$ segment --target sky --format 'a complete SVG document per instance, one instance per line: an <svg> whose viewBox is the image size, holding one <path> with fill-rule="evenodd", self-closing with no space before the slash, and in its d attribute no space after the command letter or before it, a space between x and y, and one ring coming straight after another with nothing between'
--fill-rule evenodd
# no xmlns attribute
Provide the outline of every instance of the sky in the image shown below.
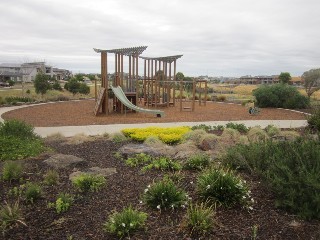
<svg viewBox="0 0 320 240"><path fill-rule="evenodd" d="M273 75L288 72L293 76L299 76L304 72L313 68L320 68L320 13L320 0L314 0L141 0L0 0L0 30L0 63L19 63L37 61L45 61L52 66L70 70L74 73L100 73L100 54L94 52L92 48L109 49L143 46L148 46L141 56L158 57L183 54L183 57L177 60L177 70L187 76L197 76L201 75L238 77L246 75ZM114 69L114 56L108 60L108 69ZM140 74L143 61L139 60ZM125 73L127 64L125 57Z"/></svg>

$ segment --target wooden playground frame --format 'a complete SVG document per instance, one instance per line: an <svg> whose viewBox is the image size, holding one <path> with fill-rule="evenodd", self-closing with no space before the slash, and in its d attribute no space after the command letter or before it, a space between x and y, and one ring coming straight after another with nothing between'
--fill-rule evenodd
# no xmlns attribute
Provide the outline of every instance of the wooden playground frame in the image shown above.
<svg viewBox="0 0 320 240"><path fill-rule="evenodd" d="M183 84L190 83L189 81L176 80L176 61L184 55L179 55L153 58L140 56L147 46L138 47L115 49L108 50L94 49L94 51L101 54L101 87L98 94L98 91L97 81L95 81L95 95L96 105L94 111L96 116L101 108L101 112L108 115L114 110L114 104L116 109L122 113L124 112L124 106L115 97L111 104L108 88L109 90L109 81L114 86L120 86L123 90L128 98L136 104L139 98L139 81L143 81L143 98L146 107L175 106L176 104L176 85L180 85L180 111L187 108L194 112L195 106L195 96L197 83L200 83L200 89L202 83L205 83L205 94L204 105L206 105L207 93L207 82L204 80L193 80L192 85L192 107L184 108L182 106L182 100ZM109 80L108 77L108 53L114 54L115 60L115 71L114 78ZM139 79L138 70L139 58L144 59L144 75L143 79ZM129 71L127 79L124 78L124 56L129 57ZM155 75L161 70L163 74L162 79ZM202 103L200 90L199 96L199 106ZM150 97L150 94L155 97Z"/></svg>

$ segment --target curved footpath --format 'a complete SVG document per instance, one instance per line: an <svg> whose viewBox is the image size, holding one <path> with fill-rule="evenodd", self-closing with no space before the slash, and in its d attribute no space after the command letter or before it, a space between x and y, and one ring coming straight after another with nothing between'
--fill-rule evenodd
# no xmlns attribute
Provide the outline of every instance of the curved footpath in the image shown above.
<svg viewBox="0 0 320 240"><path fill-rule="evenodd" d="M105 132L110 134L118 132L125 128L141 128L151 126L165 127L184 126L193 126L201 124L211 125L209 126L225 125L230 122L241 124L243 124L248 127L259 126L263 128L271 124L280 128L298 128L307 126L307 120L243 120L241 121L217 121L195 122L183 122L161 123L152 123L130 124L121 124L99 125L73 126L44 127L35 127L35 132L42 137L46 137L54 134L59 133L66 137L70 137L79 134L91 135L91 136L104 134ZM21 105L23 106L4 107L0 108L0 122L3 122L2 114L6 112L21 108L27 107L33 105ZM41 103L44 104L51 104L49 103Z"/></svg>

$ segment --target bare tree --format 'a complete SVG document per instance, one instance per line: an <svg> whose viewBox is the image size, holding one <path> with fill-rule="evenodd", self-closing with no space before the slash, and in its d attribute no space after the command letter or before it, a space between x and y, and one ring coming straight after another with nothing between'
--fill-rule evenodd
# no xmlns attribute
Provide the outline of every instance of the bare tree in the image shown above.
<svg viewBox="0 0 320 240"><path fill-rule="evenodd" d="M312 94L320 89L320 69L311 69L311 70L304 72L301 78L304 83L305 90L309 98Z"/></svg>

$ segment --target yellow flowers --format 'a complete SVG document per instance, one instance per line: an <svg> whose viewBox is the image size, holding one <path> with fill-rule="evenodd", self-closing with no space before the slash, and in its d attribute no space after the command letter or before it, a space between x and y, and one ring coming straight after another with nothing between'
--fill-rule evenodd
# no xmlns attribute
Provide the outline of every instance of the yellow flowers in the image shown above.
<svg viewBox="0 0 320 240"><path fill-rule="evenodd" d="M125 136L137 141L142 142L147 138L151 136L153 136L157 137L163 142L167 144L174 144L180 142L183 135L191 130L190 127L183 126L185 127L171 127L165 128L157 127L137 128L133 128L123 129L122 132Z"/></svg>

